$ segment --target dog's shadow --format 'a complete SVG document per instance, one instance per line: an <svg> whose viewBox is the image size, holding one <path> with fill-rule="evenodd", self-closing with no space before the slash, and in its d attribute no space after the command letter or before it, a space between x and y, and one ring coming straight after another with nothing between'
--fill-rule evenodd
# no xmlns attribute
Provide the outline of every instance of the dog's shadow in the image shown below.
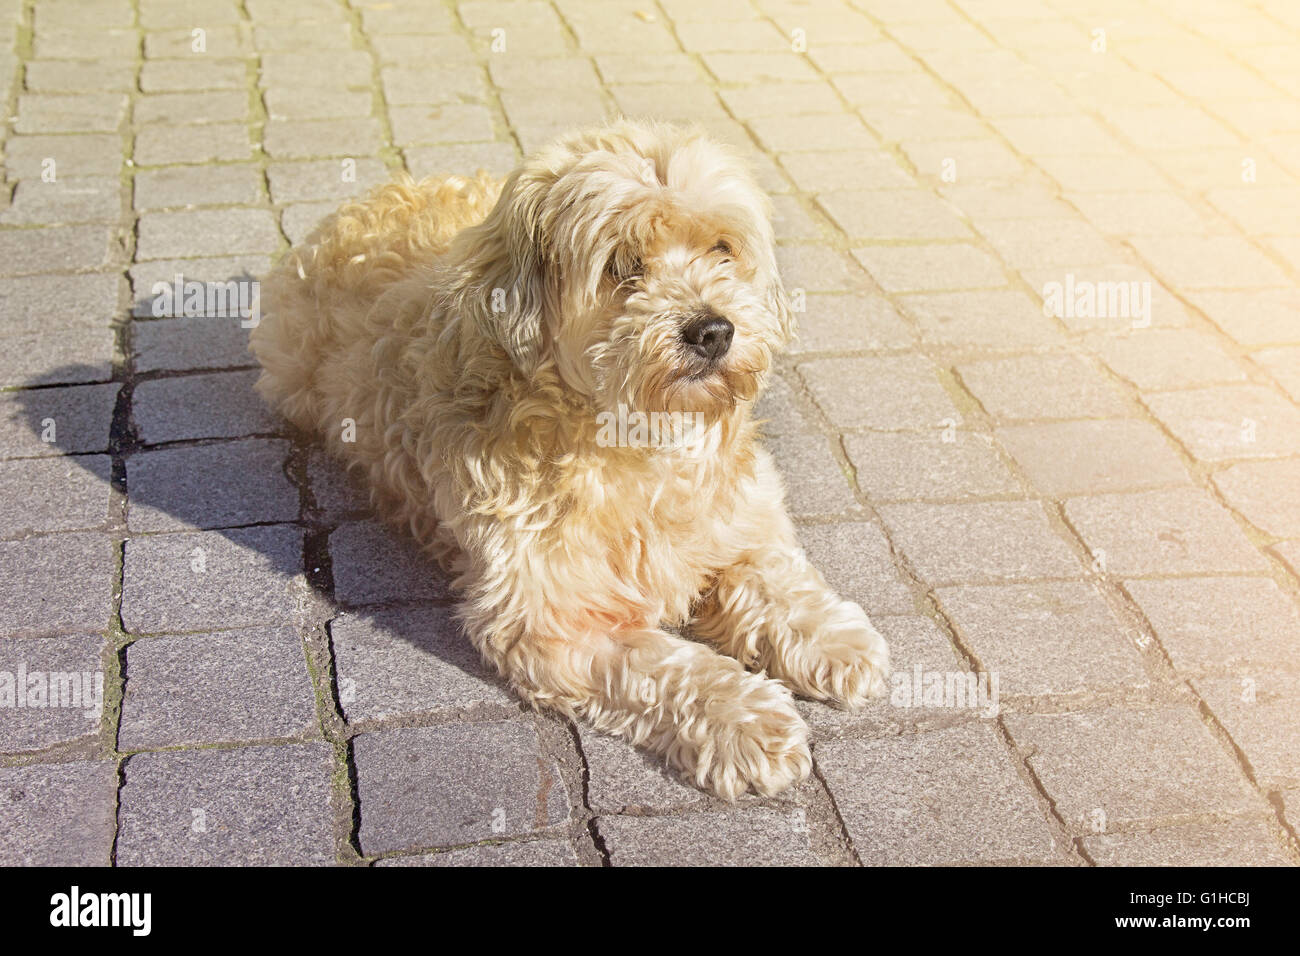
<svg viewBox="0 0 1300 956"><path fill-rule="evenodd" d="M307 591L320 602L334 679L328 688L350 728L361 734L390 718L402 723L423 718L502 719L527 709L478 655L454 618L450 579L410 536L383 523L372 512L364 485L323 452L319 444L266 409L251 387L258 372L239 318L134 318L123 345L132 352L131 372L113 375L120 388L108 433L61 427L69 390L106 381L103 369L77 363L52 369L10 393L27 428L26 448L5 454L54 455L86 472L97 495L108 470L116 504L100 529L124 532L120 620L128 638L241 631L295 624ZM635 766L686 801L703 797L652 755L607 737L597 742L581 727L582 739L627 772ZM132 707L130 647L121 659L125 684L124 718Z"/></svg>
<svg viewBox="0 0 1300 956"><path fill-rule="evenodd" d="M2 449L7 457L59 456L69 469L68 487L87 502L109 501L104 475L116 493L102 524L62 529L124 531L120 620L127 637L196 634L295 625L309 603L324 617L335 678L332 690L347 721L359 730L387 717L415 717L440 712L501 717L521 707L499 678L483 664L454 619L448 575L407 536L374 516L365 489L313 441L267 409L252 388L258 372L239 318L135 318L123 344L132 352L133 374L114 374L119 391L107 431L73 420L76 390L106 383L103 367L75 363L48 370L9 393L10 415L24 423L23 447ZM32 634L49 627L32 620Z"/></svg>

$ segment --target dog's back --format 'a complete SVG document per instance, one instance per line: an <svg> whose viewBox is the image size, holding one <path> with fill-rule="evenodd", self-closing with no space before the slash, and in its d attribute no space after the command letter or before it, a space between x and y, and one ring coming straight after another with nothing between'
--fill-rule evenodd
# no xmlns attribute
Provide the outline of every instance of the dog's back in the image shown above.
<svg viewBox="0 0 1300 956"><path fill-rule="evenodd" d="M337 356L375 334L366 324L385 321L385 315L371 312L384 292L430 271L458 231L482 221L499 197L501 182L481 171L476 177L449 176L428 178L417 183L408 177L378 187L362 200L348 203L324 220L302 243L285 256L262 283L263 320L251 335L250 347L264 369L256 388L292 422L308 430L318 430L322 413L312 383Z"/></svg>

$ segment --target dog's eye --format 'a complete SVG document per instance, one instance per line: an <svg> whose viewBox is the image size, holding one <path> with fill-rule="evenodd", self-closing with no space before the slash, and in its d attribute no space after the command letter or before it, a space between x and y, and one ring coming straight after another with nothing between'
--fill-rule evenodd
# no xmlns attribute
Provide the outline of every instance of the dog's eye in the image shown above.
<svg viewBox="0 0 1300 956"><path fill-rule="evenodd" d="M711 249L710 251L721 255L728 259L733 258L734 254L732 247L726 240L719 240Z"/></svg>

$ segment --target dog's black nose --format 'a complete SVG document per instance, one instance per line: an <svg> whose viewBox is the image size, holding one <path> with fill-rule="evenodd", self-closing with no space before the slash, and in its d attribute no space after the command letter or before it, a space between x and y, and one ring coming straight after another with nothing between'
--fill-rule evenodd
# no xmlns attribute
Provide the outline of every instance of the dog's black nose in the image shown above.
<svg viewBox="0 0 1300 956"><path fill-rule="evenodd" d="M716 361L726 354L731 344L734 331L734 325L726 319L711 313L707 313L690 321L682 330L681 337L690 348L709 361Z"/></svg>

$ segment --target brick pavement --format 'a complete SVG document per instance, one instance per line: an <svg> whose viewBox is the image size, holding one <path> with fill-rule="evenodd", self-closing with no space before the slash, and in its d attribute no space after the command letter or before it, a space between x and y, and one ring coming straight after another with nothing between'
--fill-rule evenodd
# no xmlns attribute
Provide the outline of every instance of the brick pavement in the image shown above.
<svg viewBox="0 0 1300 956"><path fill-rule="evenodd" d="M7 108L0 234L0 701L1 863L622 864L653 863L1300 863L1300 35L1300 11L1287 0L638 0L526 2L382 0L0 0L0 72ZM337 202L396 171L505 170L555 132L621 111L701 124L748 155L776 206L781 265L802 314L802 340L784 361L762 408L807 550L845 594L864 603L893 644L898 694L855 715L801 702L814 731L815 776L781 798L719 805L622 742L522 709L472 655L448 615L446 581L402 538L378 526L340 471L255 402L239 318L154 318L153 283L255 276ZM997 678L997 701L968 707L924 689L971 671ZM42 707L72 688L12 694L20 673L43 689L50 672L87 675L79 707Z"/></svg>

